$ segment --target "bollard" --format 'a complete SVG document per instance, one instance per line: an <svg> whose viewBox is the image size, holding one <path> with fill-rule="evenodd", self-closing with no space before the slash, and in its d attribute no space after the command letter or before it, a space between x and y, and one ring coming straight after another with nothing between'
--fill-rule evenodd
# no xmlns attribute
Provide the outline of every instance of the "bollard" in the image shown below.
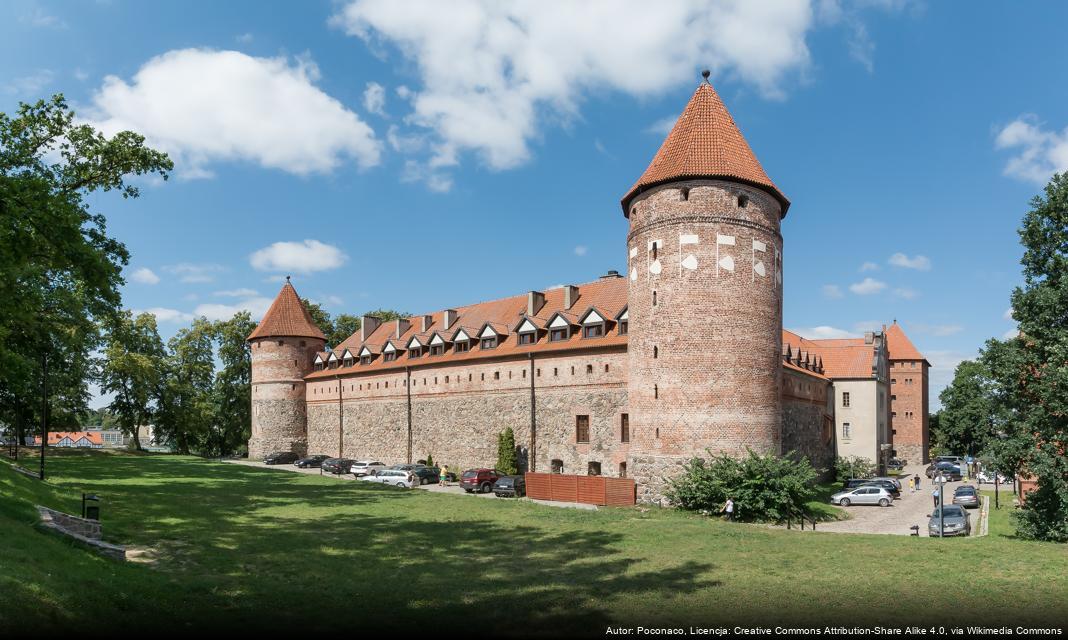
<svg viewBox="0 0 1068 640"><path fill-rule="evenodd" d="M914 525L910 527L911 532L910 536L915 537L919 537L919 525Z"/></svg>

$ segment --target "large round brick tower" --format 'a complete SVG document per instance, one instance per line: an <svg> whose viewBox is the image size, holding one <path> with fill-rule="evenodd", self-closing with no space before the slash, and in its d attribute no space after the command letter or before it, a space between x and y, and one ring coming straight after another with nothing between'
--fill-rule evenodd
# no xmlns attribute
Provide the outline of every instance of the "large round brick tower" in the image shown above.
<svg viewBox="0 0 1068 640"><path fill-rule="evenodd" d="M251 349L252 428L248 447L249 459L261 458L276 451L292 451L304 456L307 448L307 427L306 400L304 376L311 372L315 355L325 348L325 336L315 324L287 277L287 281L258 326L248 338Z"/></svg>
<svg viewBox="0 0 1068 640"><path fill-rule="evenodd" d="M781 439L782 239L779 224L790 203L767 176L708 80L702 82L644 174L622 199L624 214L629 218L628 253L629 301L628 391L631 431L629 470L638 483L640 500L662 501L668 480L681 472L681 464L706 451L742 456L748 447L760 452L779 452Z"/></svg>

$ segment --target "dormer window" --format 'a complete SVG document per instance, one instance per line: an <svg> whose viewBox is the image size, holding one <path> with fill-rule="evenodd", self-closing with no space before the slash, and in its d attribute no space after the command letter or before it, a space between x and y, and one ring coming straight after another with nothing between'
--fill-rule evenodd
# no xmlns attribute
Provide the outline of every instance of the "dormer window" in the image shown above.
<svg viewBox="0 0 1068 640"><path fill-rule="evenodd" d="M371 364L373 358L370 354L365 356L361 356L360 361L361 365L367 365Z"/></svg>
<svg viewBox="0 0 1068 640"><path fill-rule="evenodd" d="M464 341L458 341L454 343L454 352L461 353L468 352L470 348L470 342L466 340Z"/></svg>
<svg viewBox="0 0 1068 640"><path fill-rule="evenodd" d="M536 343L536 332L526 332L518 334L518 345L532 345Z"/></svg>
<svg viewBox="0 0 1068 640"><path fill-rule="evenodd" d="M499 335L492 325L485 324L478 334L480 348L484 350L494 349L498 346L499 340Z"/></svg>
<svg viewBox="0 0 1068 640"><path fill-rule="evenodd" d="M366 346L360 352L360 365L368 365L372 363L374 355Z"/></svg>
<svg viewBox="0 0 1068 640"><path fill-rule="evenodd" d="M618 328L619 335L627 335L629 327L629 310L625 309L616 319Z"/></svg>
<svg viewBox="0 0 1068 640"><path fill-rule="evenodd" d="M397 354L395 350L391 351L383 354L383 360L386 362L392 362L396 360Z"/></svg>
<svg viewBox="0 0 1068 640"><path fill-rule="evenodd" d="M583 338L595 338L605 336L606 321L605 317L600 314L596 309L591 308L583 317L581 321Z"/></svg>
<svg viewBox="0 0 1068 640"><path fill-rule="evenodd" d="M517 334L517 344L522 345L532 345L536 344L538 336L538 329L529 319L524 318L520 324L514 329Z"/></svg>
<svg viewBox="0 0 1068 640"><path fill-rule="evenodd" d="M433 356L443 355L444 349L444 344L438 344L430 346L430 355Z"/></svg>
<svg viewBox="0 0 1068 640"><path fill-rule="evenodd" d="M331 352L327 360L327 367L330 369L336 369L338 366L338 358L336 353Z"/></svg>
<svg viewBox="0 0 1068 640"><path fill-rule="evenodd" d="M497 336L492 336L490 337L486 337L481 339L480 344L480 349L494 349L497 345Z"/></svg>
<svg viewBox="0 0 1068 640"><path fill-rule="evenodd" d="M569 337L569 329L566 327L562 328L550 329L550 341L554 342L559 341L566 341Z"/></svg>
<svg viewBox="0 0 1068 640"><path fill-rule="evenodd" d="M420 358L423 354L423 347L417 346L411 346L408 351L409 358Z"/></svg>
<svg viewBox="0 0 1068 640"><path fill-rule="evenodd" d="M549 322L549 337L551 342L562 341L567 340L570 336L570 322L563 316L558 314Z"/></svg>

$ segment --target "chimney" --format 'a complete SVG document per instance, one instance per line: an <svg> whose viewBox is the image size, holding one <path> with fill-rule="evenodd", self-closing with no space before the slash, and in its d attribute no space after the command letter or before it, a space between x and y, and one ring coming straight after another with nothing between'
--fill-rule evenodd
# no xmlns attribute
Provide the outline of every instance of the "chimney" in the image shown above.
<svg viewBox="0 0 1068 640"><path fill-rule="evenodd" d="M381 325L381 319L375 316L365 315L361 319L361 341L366 341L371 334Z"/></svg>
<svg viewBox="0 0 1068 640"><path fill-rule="evenodd" d="M443 330L447 330L456 322L457 318L457 311L450 309L448 309L443 312Z"/></svg>
<svg viewBox="0 0 1068 640"><path fill-rule="evenodd" d="M395 337L400 338L410 327L410 321L407 319L398 319L396 326L396 333Z"/></svg>
<svg viewBox="0 0 1068 640"><path fill-rule="evenodd" d="M617 270L610 270L606 272L606 274L601 276L600 279L613 279L622 277Z"/></svg>
<svg viewBox="0 0 1068 640"><path fill-rule="evenodd" d="M566 285L564 288L564 308L569 311L579 298L579 287L572 285Z"/></svg>
<svg viewBox="0 0 1068 640"><path fill-rule="evenodd" d="M529 291L528 296L527 315L532 317L537 315L545 304L545 296L543 292L537 291Z"/></svg>
<svg viewBox="0 0 1068 640"><path fill-rule="evenodd" d="M864 340L865 344L869 345L874 344L874 332L869 331L864 334Z"/></svg>
<svg viewBox="0 0 1068 640"><path fill-rule="evenodd" d="M433 318L432 315L423 315L421 323L421 332L424 333L428 331L433 322Z"/></svg>

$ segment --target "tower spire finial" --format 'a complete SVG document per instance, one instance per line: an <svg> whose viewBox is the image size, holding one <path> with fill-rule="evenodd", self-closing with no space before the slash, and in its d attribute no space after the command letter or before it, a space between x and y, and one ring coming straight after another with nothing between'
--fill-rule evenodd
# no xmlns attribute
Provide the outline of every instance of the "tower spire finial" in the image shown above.
<svg viewBox="0 0 1068 640"><path fill-rule="evenodd" d="M287 283L289 283L291 278L291 276L289 275L287 275L286 278Z"/></svg>
<svg viewBox="0 0 1068 640"><path fill-rule="evenodd" d="M710 84L709 78L711 73L709 69L706 69L702 70L701 75L706 83Z"/></svg>

